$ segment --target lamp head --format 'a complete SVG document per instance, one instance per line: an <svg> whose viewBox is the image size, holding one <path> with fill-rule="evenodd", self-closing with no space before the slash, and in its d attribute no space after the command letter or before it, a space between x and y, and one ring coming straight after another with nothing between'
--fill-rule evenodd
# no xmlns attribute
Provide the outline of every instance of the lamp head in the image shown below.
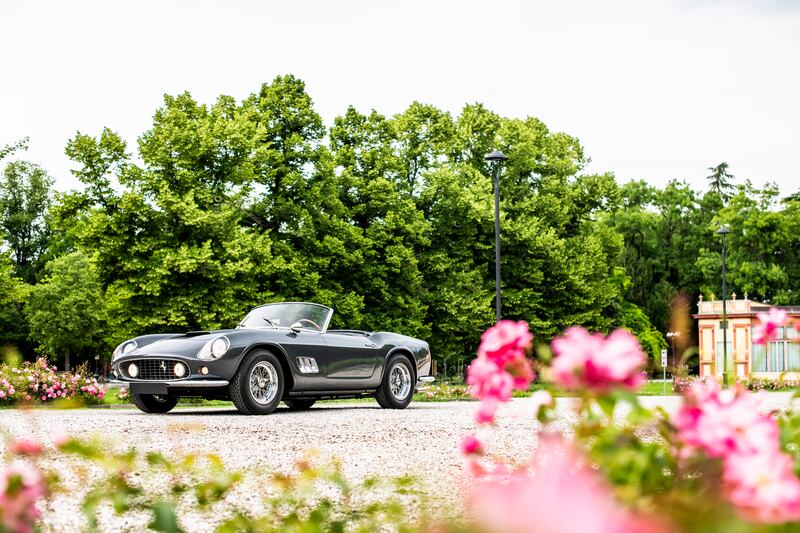
<svg viewBox="0 0 800 533"><path fill-rule="evenodd" d="M493 152L485 156L485 160L493 162L504 161L509 158L504 154L498 150L494 150Z"/></svg>
<svg viewBox="0 0 800 533"><path fill-rule="evenodd" d="M730 228L726 225L724 225L720 227L720 229L715 232L719 235L723 235L728 234L731 232Z"/></svg>

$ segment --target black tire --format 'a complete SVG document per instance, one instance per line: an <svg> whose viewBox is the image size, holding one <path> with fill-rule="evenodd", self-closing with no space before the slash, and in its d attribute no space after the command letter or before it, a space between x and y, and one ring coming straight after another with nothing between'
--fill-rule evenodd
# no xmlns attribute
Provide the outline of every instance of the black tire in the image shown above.
<svg viewBox="0 0 800 533"><path fill-rule="evenodd" d="M397 354L393 356L388 360L384 370L384 375L381 384L376 393L375 397L378 403L382 408L403 409L408 406L413 397L416 381L416 376L414 367L410 360L404 355ZM405 395L400 397L396 396L392 389L392 379L399 377L392 372L397 368L401 379L405 374L410 381Z"/></svg>
<svg viewBox="0 0 800 533"><path fill-rule="evenodd" d="M257 415L270 414L276 409L282 398L284 387L284 380L283 367L279 359L272 353L266 350L255 350L245 357L229 384L230 397L235 406L241 413L249 415ZM274 390L267 391L262 387L256 387L258 393L264 392L265 397L257 398L251 390L250 383L250 375L257 366L265 373L271 377L270 382L274 379L277 386Z"/></svg>
<svg viewBox="0 0 800 533"><path fill-rule="evenodd" d="M286 399L282 401L291 411L304 411L309 409L316 403L316 399Z"/></svg>
<svg viewBox="0 0 800 533"><path fill-rule="evenodd" d="M169 395L136 394L131 393L130 397L133 404L141 411L147 413L166 413L172 410L177 404L179 399L177 396Z"/></svg>

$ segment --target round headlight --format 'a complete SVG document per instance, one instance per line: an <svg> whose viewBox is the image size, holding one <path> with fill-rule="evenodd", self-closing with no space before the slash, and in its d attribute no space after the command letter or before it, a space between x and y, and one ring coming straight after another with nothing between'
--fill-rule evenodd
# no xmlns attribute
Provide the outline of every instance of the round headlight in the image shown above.
<svg viewBox="0 0 800 533"><path fill-rule="evenodd" d="M123 345L121 352L124 354L126 354L132 351L137 348L137 343L134 341L129 341Z"/></svg>
<svg viewBox="0 0 800 533"><path fill-rule="evenodd" d="M132 378L136 378L138 375L138 367L135 363L131 363L127 368L129 376Z"/></svg>
<svg viewBox="0 0 800 533"><path fill-rule="evenodd" d="M184 376L187 370L185 365L179 362L174 365L174 373L176 377L180 378Z"/></svg>
<svg viewBox="0 0 800 533"><path fill-rule="evenodd" d="M213 357L218 358L225 354L228 349L229 345L227 338L221 337L216 339L212 342L211 349L211 353Z"/></svg>

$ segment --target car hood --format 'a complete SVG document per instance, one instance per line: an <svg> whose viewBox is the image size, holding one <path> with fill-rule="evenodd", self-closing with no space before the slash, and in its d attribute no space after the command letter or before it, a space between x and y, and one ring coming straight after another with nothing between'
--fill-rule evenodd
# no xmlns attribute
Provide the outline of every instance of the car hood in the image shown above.
<svg viewBox="0 0 800 533"><path fill-rule="evenodd" d="M195 356L204 344L215 338L235 330L216 330L214 331L204 331L192 332L155 341L132 352L128 355L172 355Z"/></svg>

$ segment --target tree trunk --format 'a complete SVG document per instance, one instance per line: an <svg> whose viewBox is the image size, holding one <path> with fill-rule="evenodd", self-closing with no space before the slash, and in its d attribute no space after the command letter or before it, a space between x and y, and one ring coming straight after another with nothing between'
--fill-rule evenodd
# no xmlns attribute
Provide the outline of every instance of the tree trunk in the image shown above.
<svg viewBox="0 0 800 533"><path fill-rule="evenodd" d="M64 357L65 367L65 371L70 371L70 358L69 349L67 349L66 348Z"/></svg>

